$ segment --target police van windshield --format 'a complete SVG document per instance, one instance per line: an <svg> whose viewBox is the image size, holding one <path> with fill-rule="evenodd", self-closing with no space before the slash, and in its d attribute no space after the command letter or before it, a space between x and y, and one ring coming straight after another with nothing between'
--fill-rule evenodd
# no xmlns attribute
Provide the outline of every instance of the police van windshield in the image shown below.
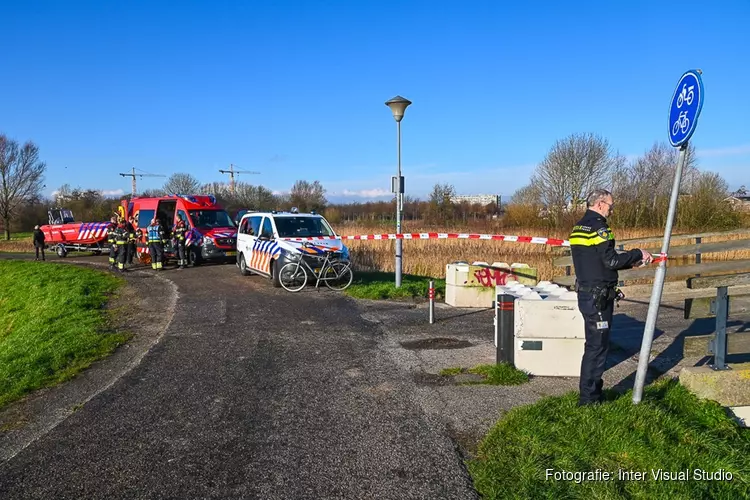
<svg viewBox="0 0 750 500"><path fill-rule="evenodd" d="M280 238L293 237L310 237L333 236L335 235L333 231L328 225L322 217L302 217L276 216L275 220L278 233Z"/></svg>
<svg viewBox="0 0 750 500"><path fill-rule="evenodd" d="M235 227L235 225L231 218L225 210L190 210L189 213L190 218L195 226L201 228Z"/></svg>

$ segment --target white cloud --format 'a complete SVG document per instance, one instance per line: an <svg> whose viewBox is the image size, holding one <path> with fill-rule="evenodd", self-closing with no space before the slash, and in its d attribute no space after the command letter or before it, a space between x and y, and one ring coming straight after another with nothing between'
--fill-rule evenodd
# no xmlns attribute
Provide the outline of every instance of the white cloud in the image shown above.
<svg viewBox="0 0 750 500"><path fill-rule="evenodd" d="M736 156L750 154L750 144L729 147L697 150L696 155L703 157L717 157Z"/></svg>
<svg viewBox="0 0 750 500"><path fill-rule="evenodd" d="M275 190L271 192L273 193L272 194L276 196L289 194L289 191L283 191Z"/></svg>
<svg viewBox="0 0 750 500"><path fill-rule="evenodd" d="M390 196L393 194L383 189L375 188L371 189L364 189L356 191L345 189L342 191L342 195L347 196L353 196L365 198L373 198L386 196Z"/></svg>
<svg viewBox="0 0 750 500"><path fill-rule="evenodd" d="M103 190L101 191L103 196L120 196L124 194L124 190L122 189L118 189L114 190Z"/></svg>

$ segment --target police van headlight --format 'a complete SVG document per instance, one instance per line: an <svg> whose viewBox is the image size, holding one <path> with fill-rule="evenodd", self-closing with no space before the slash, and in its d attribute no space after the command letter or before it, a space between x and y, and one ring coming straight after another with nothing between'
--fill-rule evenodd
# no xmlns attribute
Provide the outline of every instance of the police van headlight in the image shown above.
<svg viewBox="0 0 750 500"><path fill-rule="evenodd" d="M207 246L213 245L213 240L208 236L204 236L202 240L203 244Z"/></svg>

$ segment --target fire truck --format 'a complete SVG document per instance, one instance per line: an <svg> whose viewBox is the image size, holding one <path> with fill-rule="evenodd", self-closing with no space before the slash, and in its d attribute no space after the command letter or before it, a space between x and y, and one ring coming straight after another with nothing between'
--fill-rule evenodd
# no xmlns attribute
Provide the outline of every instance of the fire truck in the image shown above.
<svg viewBox="0 0 750 500"><path fill-rule="evenodd" d="M123 200L118 209L120 216L124 218L135 217L135 230L141 229L137 245L137 254L140 261L146 263L150 262L147 228L154 217L159 221L168 242L165 246L165 258L175 258L175 249L172 231L180 215L187 225L186 248L189 260L194 266L206 261L235 262L236 255L237 228L231 217L217 202L213 195L196 195L174 194L169 196L144 198L136 197L129 200Z"/></svg>

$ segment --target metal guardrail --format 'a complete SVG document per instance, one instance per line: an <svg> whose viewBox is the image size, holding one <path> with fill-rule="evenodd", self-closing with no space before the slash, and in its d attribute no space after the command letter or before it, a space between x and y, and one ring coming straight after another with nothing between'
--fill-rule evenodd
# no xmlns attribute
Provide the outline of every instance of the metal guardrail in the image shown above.
<svg viewBox="0 0 750 500"><path fill-rule="evenodd" d="M743 333L734 333L732 338L733 342L732 349L729 349L728 337L726 329L729 315L750 312L750 294L734 294L730 296L728 290L728 286L750 285L750 273L744 273L718 276L693 278L687 279L687 288L692 289L716 288L716 296L685 299L684 315L685 319L715 318L715 332L710 338L706 336L693 339L701 342L704 347L707 341L707 352L715 358L710 366L715 370L724 370L729 369L726 363L727 354L750 354L750 335Z"/></svg>
<svg viewBox="0 0 750 500"><path fill-rule="evenodd" d="M696 260L695 264L679 266L667 266L667 276L676 277L698 276L702 274L720 272L738 272L750 270L750 260L735 260L706 263L702 263L702 255L707 254L743 250L750 250L750 229L740 229L731 231L698 233L692 234L673 235L670 240L691 239L695 240L693 244L681 245L671 245L668 254L670 258L675 257L694 256ZM552 264L556 267L565 267L565 276L555 276L552 281L563 286L573 286L576 278L572 274L572 258L569 254L554 259ZM620 287L627 280L646 279L651 278L655 275L653 268L620 271ZM625 246L631 246L635 243L662 243L663 237L644 238L625 240L618 242L618 249L623 250ZM732 236L745 235L749 238L707 243L702 243L702 239L716 237ZM654 248L646 250L653 254L657 254L662 250Z"/></svg>

